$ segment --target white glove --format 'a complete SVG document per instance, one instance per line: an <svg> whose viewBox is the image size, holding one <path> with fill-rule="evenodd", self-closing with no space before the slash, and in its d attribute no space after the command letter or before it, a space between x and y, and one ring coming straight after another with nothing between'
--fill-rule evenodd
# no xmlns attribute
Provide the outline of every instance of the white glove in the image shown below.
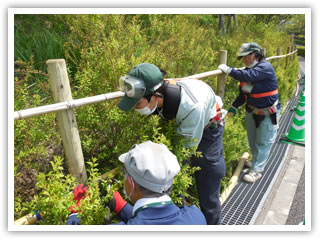
<svg viewBox="0 0 320 240"><path fill-rule="evenodd" d="M220 64L218 67L218 69L222 71L228 75L229 75L232 69L233 68L229 67L225 64Z"/></svg>

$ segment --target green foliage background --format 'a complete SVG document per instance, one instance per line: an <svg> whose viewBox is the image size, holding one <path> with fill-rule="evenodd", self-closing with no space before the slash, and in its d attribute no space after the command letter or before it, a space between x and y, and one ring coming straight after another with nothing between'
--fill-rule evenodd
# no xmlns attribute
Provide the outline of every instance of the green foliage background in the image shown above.
<svg viewBox="0 0 320 240"><path fill-rule="evenodd" d="M14 111L53 103L49 88L45 62L49 59L65 58L67 64L72 94L74 99L118 91L118 78L124 75L134 66L142 62L153 63L168 72L167 78L182 77L217 69L219 62L219 50L228 50L228 66L242 67L241 62L236 60L237 52L243 42L255 41L267 50L267 57L277 55L277 48L281 47L283 55L290 44L291 38L279 25L278 17L266 18L257 15L238 15L238 27L233 25L225 35L218 30L218 15L144 15L16 15L14 34L15 68L14 91ZM43 206L45 188L60 210L42 223L51 224L63 224L69 207L62 195L71 193L73 181L67 173L65 162L56 160L63 158L62 142L57 130L54 113L14 122L15 196L15 219L35 209L46 212L53 208ZM116 107L117 100L76 108L76 114L84 157L90 170L88 182L92 190L91 196L96 196L98 200L88 199L91 205L100 209L103 201L97 194L96 177L120 165L117 158L120 154L128 151L133 144L151 140L164 143L177 155L180 163L194 153L196 149L184 149L183 139L175 134L174 122L165 123L156 116L145 118L133 112L124 113ZM224 149L227 168L227 174L222 184L224 190L242 152L249 151L244 123L244 107L237 115L226 123L224 138ZM293 92L299 69L296 54L286 66L286 59L281 59L279 67L276 59L272 62L277 74L281 101L284 105ZM190 203L198 204L193 175L194 169L184 166L175 181L175 187L172 194L173 200L178 204L182 203L179 194L184 194ZM228 108L238 93L238 83L227 76L224 108ZM57 184L40 186L39 182L44 183L52 174L54 164L59 165L60 177L66 180L56 179L56 182L67 182L68 187L63 191L63 186ZM98 213L93 217L89 217L88 211L82 212L86 219L86 224L103 224L102 217ZM215 76L203 80L215 89L217 84ZM113 191L121 187L121 175L119 171L115 177L120 180L120 185L113 185ZM60 195L54 195L53 186L60 186Z"/></svg>

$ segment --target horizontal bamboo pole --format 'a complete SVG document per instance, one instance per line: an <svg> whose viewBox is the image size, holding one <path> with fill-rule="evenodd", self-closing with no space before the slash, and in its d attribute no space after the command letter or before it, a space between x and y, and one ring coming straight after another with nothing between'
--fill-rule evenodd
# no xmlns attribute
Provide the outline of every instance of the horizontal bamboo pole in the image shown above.
<svg viewBox="0 0 320 240"><path fill-rule="evenodd" d="M292 55L298 51L296 50L288 54L276 56L274 56L266 58L266 60L270 60L275 59L286 57Z"/></svg>
<svg viewBox="0 0 320 240"><path fill-rule="evenodd" d="M108 179L106 178L110 175L115 175L118 169L117 167L107 172L102 175L101 174L101 179L105 179L103 180Z"/></svg>
<svg viewBox="0 0 320 240"><path fill-rule="evenodd" d="M106 101L112 99L119 98L124 96L124 93L120 91L116 92L114 92L95 96L84 98L73 100L62 102L54 104L27 109L14 112L14 120L18 120L23 119L30 117L41 115L48 113L66 110L86 105Z"/></svg>
<svg viewBox="0 0 320 240"><path fill-rule="evenodd" d="M90 104L97 103L124 96L124 93L120 91L114 92L85 98L64 102L33 108L18 111L14 112L14 120L19 120L35 116L42 115L48 113L60 111L74 108ZM205 78L211 76L217 76L223 74L222 70L217 69L217 70L210 71L198 74L197 74L182 78L183 79L192 79L190 78L200 79ZM297 52L297 50L292 52L285 55L275 56L270 57L265 60L269 60L286 57L293 54ZM239 69L243 69L246 67L238 68Z"/></svg>
<svg viewBox="0 0 320 240"><path fill-rule="evenodd" d="M207 78L205 77L213 76L217 76L223 74L223 72L222 71L217 69L217 70L210 71L198 74L192 75L193 76L184 77L183 79L193 78L198 79Z"/></svg>
<svg viewBox="0 0 320 240"><path fill-rule="evenodd" d="M217 76L223 74L224 74L221 70L217 69L217 70L210 71L198 74L193 75L191 76L180 78L178 79L200 79L212 76ZM282 58L289 56L297 52L297 50L296 50L292 52L284 55L276 56L272 56L265 59L267 60L271 60L275 59ZM234 68L237 69L242 70L246 68L244 67L240 68ZM172 78L170 79L167 80L176 79L178 78L176 78Z"/></svg>
<svg viewBox="0 0 320 240"><path fill-rule="evenodd" d="M14 222L15 225L32 225L36 223L37 221L37 219L36 215L35 215L31 213L27 215L23 217L22 217Z"/></svg>

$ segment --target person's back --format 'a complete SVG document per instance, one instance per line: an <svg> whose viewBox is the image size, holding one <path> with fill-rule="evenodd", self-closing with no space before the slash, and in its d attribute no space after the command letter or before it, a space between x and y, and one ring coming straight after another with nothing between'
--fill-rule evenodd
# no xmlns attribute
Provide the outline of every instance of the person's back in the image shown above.
<svg viewBox="0 0 320 240"><path fill-rule="evenodd" d="M223 149L224 115L223 104L221 98L216 95L210 86L201 80L191 79L163 79L164 71L152 64L146 63L141 63L133 68L127 75L120 78L122 85L126 84L129 91L123 88L123 91L127 94L119 101L118 106L121 110L126 111L133 109L143 115L148 116L152 114L158 114L165 120L170 120L175 118L177 125L176 130L178 134L183 136L185 140L185 148L197 146L197 152L201 152L201 157L194 155L189 159L184 159L183 164L189 163L194 167L200 167L201 169L195 172L195 177L200 207L202 212L205 216L207 224L220 224L221 207L219 196L221 185L221 181L225 174L225 165Z"/></svg>
<svg viewBox="0 0 320 240"><path fill-rule="evenodd" d="M185 145L188 146L198 145L202 139L203 131L205 127L216 114L216 96L212 89L207 84L200 80L194 79L185 80L177 81L177 85L181 86L181 100L178 111L176 117L176 121L178 126L177 130L179 134L184 136L189 139L194 141Z"/></svg>
<svg viewBox="0 0 320 240"><path fill-rule="evenodd" d="M127 204L120 213L119 216L123 221L117 224L136 225L206 225L206 221L204 216L200 210L194 205L188 206L184 205L181 209L174 204L163 205L145 208L140 211L136 213L136 215L132 218L127 219L132 213L132 205Z"/></svg>

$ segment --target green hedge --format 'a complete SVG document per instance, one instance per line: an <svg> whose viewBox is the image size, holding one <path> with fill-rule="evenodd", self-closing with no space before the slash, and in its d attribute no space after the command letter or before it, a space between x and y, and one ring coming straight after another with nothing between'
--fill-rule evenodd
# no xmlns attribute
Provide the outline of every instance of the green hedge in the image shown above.
<svg viewBox="0 0 320 240"><path fill-rule="evenodd" d="M304 57L305 57L305 47L303 46L297 46L298 54L299 56Z"/></svg>
<svg viewBox="0 0 320 240"><path fill-rule="evenodd" d="M304 38L302 39L295 39L295 42L296 44L305 46L305 39Z"/></svg>

